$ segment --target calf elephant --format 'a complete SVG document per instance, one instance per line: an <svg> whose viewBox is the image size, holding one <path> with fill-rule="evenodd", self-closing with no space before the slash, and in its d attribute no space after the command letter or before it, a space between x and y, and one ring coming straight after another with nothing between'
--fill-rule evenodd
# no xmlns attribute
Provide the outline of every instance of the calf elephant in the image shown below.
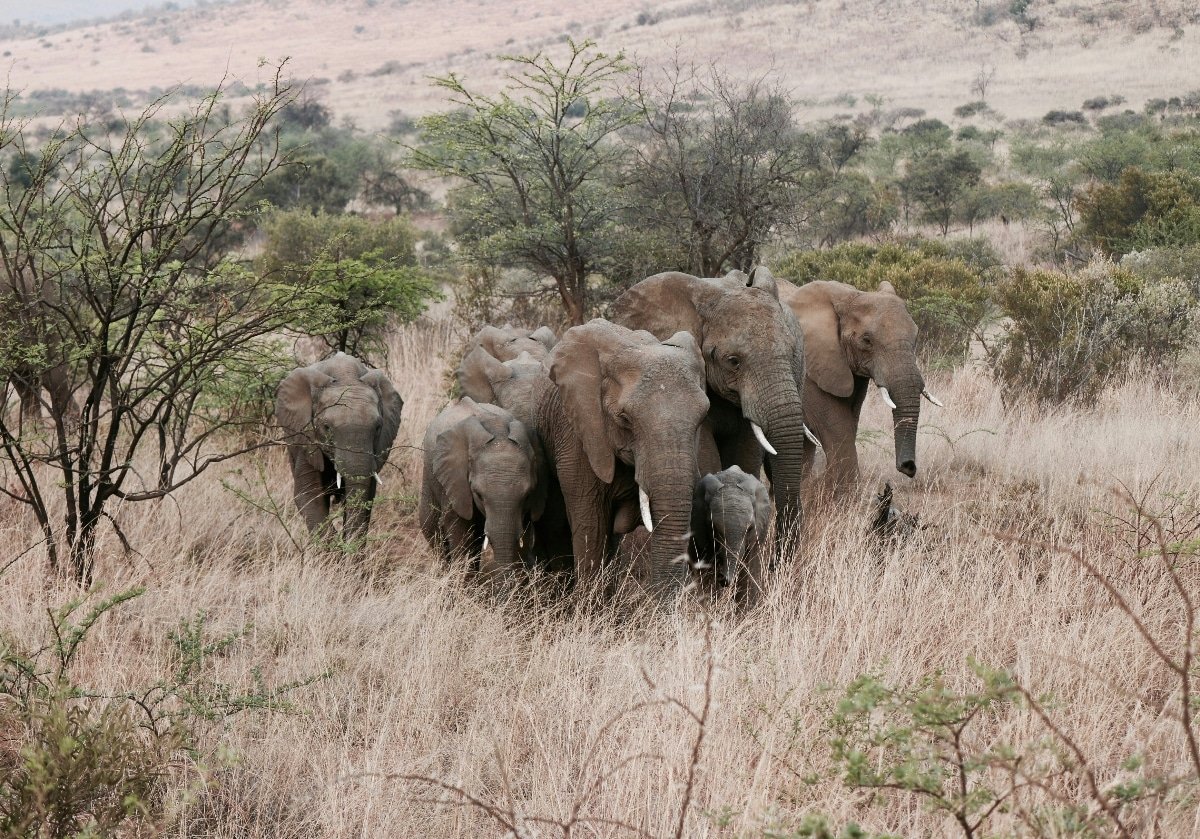
<svg viewBox="0 0 1200 839"><path fill-rule="evenodd" d="M780 297L793 310L803 330L807 367L804 388L804 410L806 421L826 451L826 482L830 490L840 493L855 483L858 475L856 440L860 411L872 381L892 411L896 469L911 478L917 471L916 436L922 396L940 405L927 391L915 353L917 327L892 285L885 280L875 292L865 292L840 282L818 281L799 286L780 280ZM810 469L815 449L806 449L805 470Z"/></svg>
<svg viewBox="0 0 1200 839"><path fill-rule="evenodd" d="M755 477L746 473L735 465L719 472L707 474L697 483L693 500L692 525L695 566L702 574L710 569L715 583L729 588L747 603L756 602L765 585L764 568L767 532L771 513L771 503L765 486Z"/></svg>
<svg viewBox="0 0 1200 839"><path fill-rule="evenodd" d="M552 330L544 326L534 330L530 330L511 326L498 327L487 325L473 336L468 348L468 353L477 347L481 347L494 358L502 362L515 359L525 351L538 360L544 359L553 348L556 342L556 336Z"/></svg>
<svg viewBox="0 0 1200 839"><path fill-rule="evenodd" d="M804 339L792 311L781 304L775 279L762 265L749 276L737 270L723 278L703 279L676 272L658 274L633 285L614 303L614 320L631 328L648 330L661 339L680 329L692 335L702 352L711 410L708 415L706 447L715 447L720 462L704 464L711 471L736 464L749 474L759 474L765 451L771 456L771 482L778 515L777 532L782 534L799 522L801 512L800 489L805 439L801 396L805 373Z"/></svg>
<svg viewBox="0 0 1200 839"><path fill-rule="evenodd" d="M399 428L404 403L385 374L342 352L309 366L295 369L277 386L276 417L286 436L294 483L294 499L311 533L319 532L328 526L331 502L340 501L344 504L342 539L354 545L365 537L378 484L378 472L383 468Z"/></svg>
<svg viewBox="0 0 1200 839"><path fill-rule="evenodd" d="M587 582L615 552L615 532L634 529L638 513L650 532L650 585L662 600L672 599L683 587L688 566L677 559L686 552L693 490L698 477L697 440L699 427L710 407L704 386L704 367L697 344L688 332L677 332L661 342L648 332L636 332L599 319L567 330L549 358L549 376L540 383L537 399L537 429L557 476L569 521L577 582Z"/></svg>
<svg viewBox="0 0 1200 839"><path fill-rule="evenodd" d="M447 561L457 555L466 557L473 567L480 563L486 539L492 546L492 565L479 569L489 573L512 573L520 566L531 545L530 523L538 520L544 511L546 486L544 460L530 430L505 409L465 397L442 411L431 423L424 437L424 469L419 510L420 525L427 540Z"/></svg>

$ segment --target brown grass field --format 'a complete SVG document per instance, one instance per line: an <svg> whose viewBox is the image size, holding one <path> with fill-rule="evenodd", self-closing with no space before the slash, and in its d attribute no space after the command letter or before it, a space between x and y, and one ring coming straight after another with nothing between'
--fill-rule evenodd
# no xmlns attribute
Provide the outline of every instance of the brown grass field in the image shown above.
<svg viewBox="0 0 1200 839"><path fill-rule="evenodd" d="M386 126L391 110L420 115L445 106L428 77L453 71L486 88L500 84L498 55L553 49L566 37L592 38L605 48L657 67L677 48L688 58L716 62L738 77L770 75L804 103L809 119L870 109L865 95L883 96L887 107L918 107L947 120L955 106L980 98L971 87L982 69L994 70L986 99L1007 118L1039 118L1052 108L1077 108L1085 98L1121 93L1136 110L1147 98L1180 96L1197 87L1200 35L1191 0L1095 0L1035 4L1039 25L1023 35L1011 19L983 27L973 18L975 7L1005 6L997 0L676 0L649 4L641 0L599 0L587 3L528 0L243 0L236 2L137 17L0 41L9 84L17 90L60 88L76 91L124 88L133 92L176 84L212 85L226 73L252 84L264 77L258 63L290 57L293 74L323 96L338 118L348 117L368 131Z"/></svg>
<svg viewBox="0 0 1200 839"><path fill-rule="evenodd" d="M244 713L206 735L203 746L220 768L198 777L188 761L177 763L174 783L193 792L177 804L171 833L183 836L470 837L510 835L456 794L394 775L428 775L521 816L521 837L562 835L537 818L564 820L578 807L574 836L674 836L698 728L677 705L646 704L669 696L698 709L705 695L714 700L694 770L684 837L757 837L765 824L794 824L810 810L906 836L958 836L953 823L908 798L883 799L875 806L831 779L806 784L799 775L828 770L828 694L869 670L904 685L940 669L953 688L972 687L968 658L1011 669L1035 694L1052 694L1054 722L1077 742L1104 784L1115 780L1120 762L1136 752L1167 773L1186 769L1176 683L1102 587L1071 557L1040 544L1051 541L1083 552L1136 607L1146 625L1177 652L1183 611L1155 557L1137 557L1110 516L1129 512L1112 490L1119 482L1156 511L1182 497L1167 525L1185 529L1200 496L1200 399L1193 391L1134 380L1108 393L1092 411L1007 409L986 374L969 368L929 376L947 408L924 413L918 478L909 482L893 471L885 407L872 395L864 411L866 487L896 481L900 506L920 514L929 528L903 547L883 550L865 537L866 506L810 509L801 543L766 605L742 616L692 600L677 613L622 617L618 610L555 610L516 601L501 604L433 561L413 525L421 433L443 402L445 354L460 340L445 323L426 323L396 333L387 365L406 400L404 422L373 527L374 544L359 564L307 556L292 543L302 528L288 501L289 477L280 450L262 456L263 483L251 458L197 481L166 502L122 509L117 516L139 553L126 559L114 537L104 539L98 576L107 592L142 584L148 593L102 619L75 670L76 680L108 693L153 680L171 666L166 632L203 609L215 634L252 623L250 634L215 665L226 682L247 684L253 667L276 685L328 671L329 677L293 695L294 712ZM73 589L48 577L36 551L16 561L0 583L0 632L32 642L45 636L46 610L71 598ZM1046 734L1031 714L1006 705L991 712L974 736L1022 744ZM1158 836L1185 837L1200 831L1200 810L1186 800L1161 814ZM34 530L19 511L8 509L1 523L9 556L29 545ZM238 500L221 480L280 503L282 520ZM1184 579L1194 593L1200 580L1193 562ZM709 691L704 688L708 652L715 664Z"/></svg>

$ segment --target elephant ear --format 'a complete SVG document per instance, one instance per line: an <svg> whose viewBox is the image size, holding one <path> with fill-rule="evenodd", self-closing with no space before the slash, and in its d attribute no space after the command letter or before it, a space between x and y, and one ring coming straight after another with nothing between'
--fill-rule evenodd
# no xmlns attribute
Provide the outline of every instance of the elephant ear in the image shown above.
<svg viewBox="0 0 1200 839"><path fill-rule="evenodd" d="M800 289L804 293L797 298L798 305L795 313L802 332L803 362L806 373L823 391L839 397L850 397L854 386L853 375L841 346L839 317L831 297L827 291L817 288L814 283Z"/></svg>
<svg viewBox="0 0 1200 839"><path fill-rule="evenodd" d="M323 471L324 458L316 439L312 425L316 395L321 389L334 381L332 377L311 367L295 368L278 385L276 393L276 419L285 433L285 438L289 445L301 447L302 453L314 470Z"/></svg>
<svg viewBox="0 0 1200 839"><path fill-rule="evenodd" d="M482 425L477 417L469 416L437 436L432 461L434 476L445 492L455 513L459 518L469 520L474 517L474 500L470 484L470 454L472 445L477 447L490 441L493 436Z"/></svg>
<svg viewBox="0 0 1200 839"><path fill-rule="evenodd" d="M663 345L680 348L686 352L694 370L698 371L700 380L700 387L704 388L705 376L705 369L703 356L698 343L691 333L684 331L679 331L662 341Z"/></svg>
<svg viewBox="0 0 1200 839"><path fill-rule="evenodd" d="M699 343L703 343L703 320L698 308L703 297L709 295L716 297L724 292L719 284L712 284L690 275L674 272L668 272L650 277L634 285L621 295L614 305L614 321L629 328L646 330L661 341L679 331L689 332Z"/></svg>
<svg viewBox="0 0 1200 839"><path fill-rule="evenodd" d="M888 280L884 280L879 283L878 290L879 292L886 293L896 296L898 296L894 287Z"/></svg>
<svg viewBox="0 0 1200 839"><path fill-rule="evenodd" d="M772 510L770 495L765 485L757 481L754 490L754 533L760 540L766 536Z"/></svg>
<svg viewBox="0 0 1200 839"><path fill-rule="evenodd" d="M398 432L403 408L403 401L388 377L381 370L370 370L359 378L361 382L373 388L378 393L381 424L376 434L374 445L376 472L382 469L387 460L390 450Z"/></svg>
<svg viewBox="0 0 1200 839"><path fill-rule="evenodd" d="M765 265L760 265L755 268L751 272L747 286L762 289L769 292L777 301L779 298L779 292L777 283L773 275Z"/></svg>
<svg viewBox="0 0 1200 839"><path fill-rule="evenodd" d="M548 480L548 474L546 460L538 438L524 423L514 419L509 426L509 439L530 454L534 476L534 484L527 502L528 510L533 521L540 521L545 509Z"/></svg>
<svg viewBox="0 0 1200 839"><path fill-rule="evenodd" d="M512 337L506 330L489 325L482 328L472 339L472 345L481 347L494 358L500 359L501 352L499 348L505 345Z"/></svg>
<svg viewBox="0 0 1200 839"><path fill-rule="evenodd" d="M555 348L550 368L550 379L557 386L570 425L580 441L592 470L603 483L611 484L615 473L615 456L605 428L601 391L602 374L596 330L583 326L570 329Z"/></svg>
<svg viewBox="0 0 1200 839"><path fill-rule="evenodd" d="M460 364L456 373L460 389L463 395L471 398L477 402L494 403L496 398L492 382L501 381L508 378L511 372L506 366L495 358L481 346L477 346L467 353Z"/></svg>
<svg viewBox="0 0 1200 839"><path fill-rule="evenodd" d="M531 333L529 337L537 341L546 347L547 352L553 349L557 341L557 337L553 331L548 327L542 326Z"/></svg>

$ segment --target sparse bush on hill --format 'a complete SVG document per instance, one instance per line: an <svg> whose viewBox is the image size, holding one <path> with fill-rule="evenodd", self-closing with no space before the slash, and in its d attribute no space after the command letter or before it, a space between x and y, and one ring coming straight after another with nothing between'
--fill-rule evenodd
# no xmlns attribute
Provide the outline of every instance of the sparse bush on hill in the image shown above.
<svg viewBox="0 0 1200 839"><path fill-rule="evenodd" d="M817 279L843 282L864 290L876 290L881 281L889 281L905 301L919 329L918 350L924 358L958 361L965 357L969 343L986 312L987 284L999 265L999 260L981 240L969 240L974 252L955 252L960 247L956 242L953 248L939 242L920 240L910 245L891 243L882 245L847 243L825 250L794 251L775 261L771 266L777 275L800 285Z"/></svg>

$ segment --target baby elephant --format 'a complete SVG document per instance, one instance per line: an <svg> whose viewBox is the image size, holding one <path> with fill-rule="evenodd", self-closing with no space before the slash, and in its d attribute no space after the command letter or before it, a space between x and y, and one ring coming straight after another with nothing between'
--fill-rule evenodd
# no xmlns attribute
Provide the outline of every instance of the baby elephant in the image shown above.
<svg viewBox="0 0 1200 839"><path fill-rule="evenodd" d="M767 532L771 511L769 494L762 482L735 465L714 474L707 474L700 479L694 493L692 518L693 548L696 561L694 567L702 579L711 575L713 583L727 587L748 604L756 602L765 583L763 563L767 561Z"/></svg>
<svg viewBox="0 0 1200 839"><path fill-rule="evenodd" d="M537 441L527 427L502 408L465 397L442 411L431 423L424 438L424 470L419 516L422 532L433 548L447 560L457 555L467 556L471 567L488 572L514 572L532 547L528 522L540 519L545 505L545 480L543 462ZM488 540L491 544L494 558L489 566L481 567L481 556Z"/></svg>

